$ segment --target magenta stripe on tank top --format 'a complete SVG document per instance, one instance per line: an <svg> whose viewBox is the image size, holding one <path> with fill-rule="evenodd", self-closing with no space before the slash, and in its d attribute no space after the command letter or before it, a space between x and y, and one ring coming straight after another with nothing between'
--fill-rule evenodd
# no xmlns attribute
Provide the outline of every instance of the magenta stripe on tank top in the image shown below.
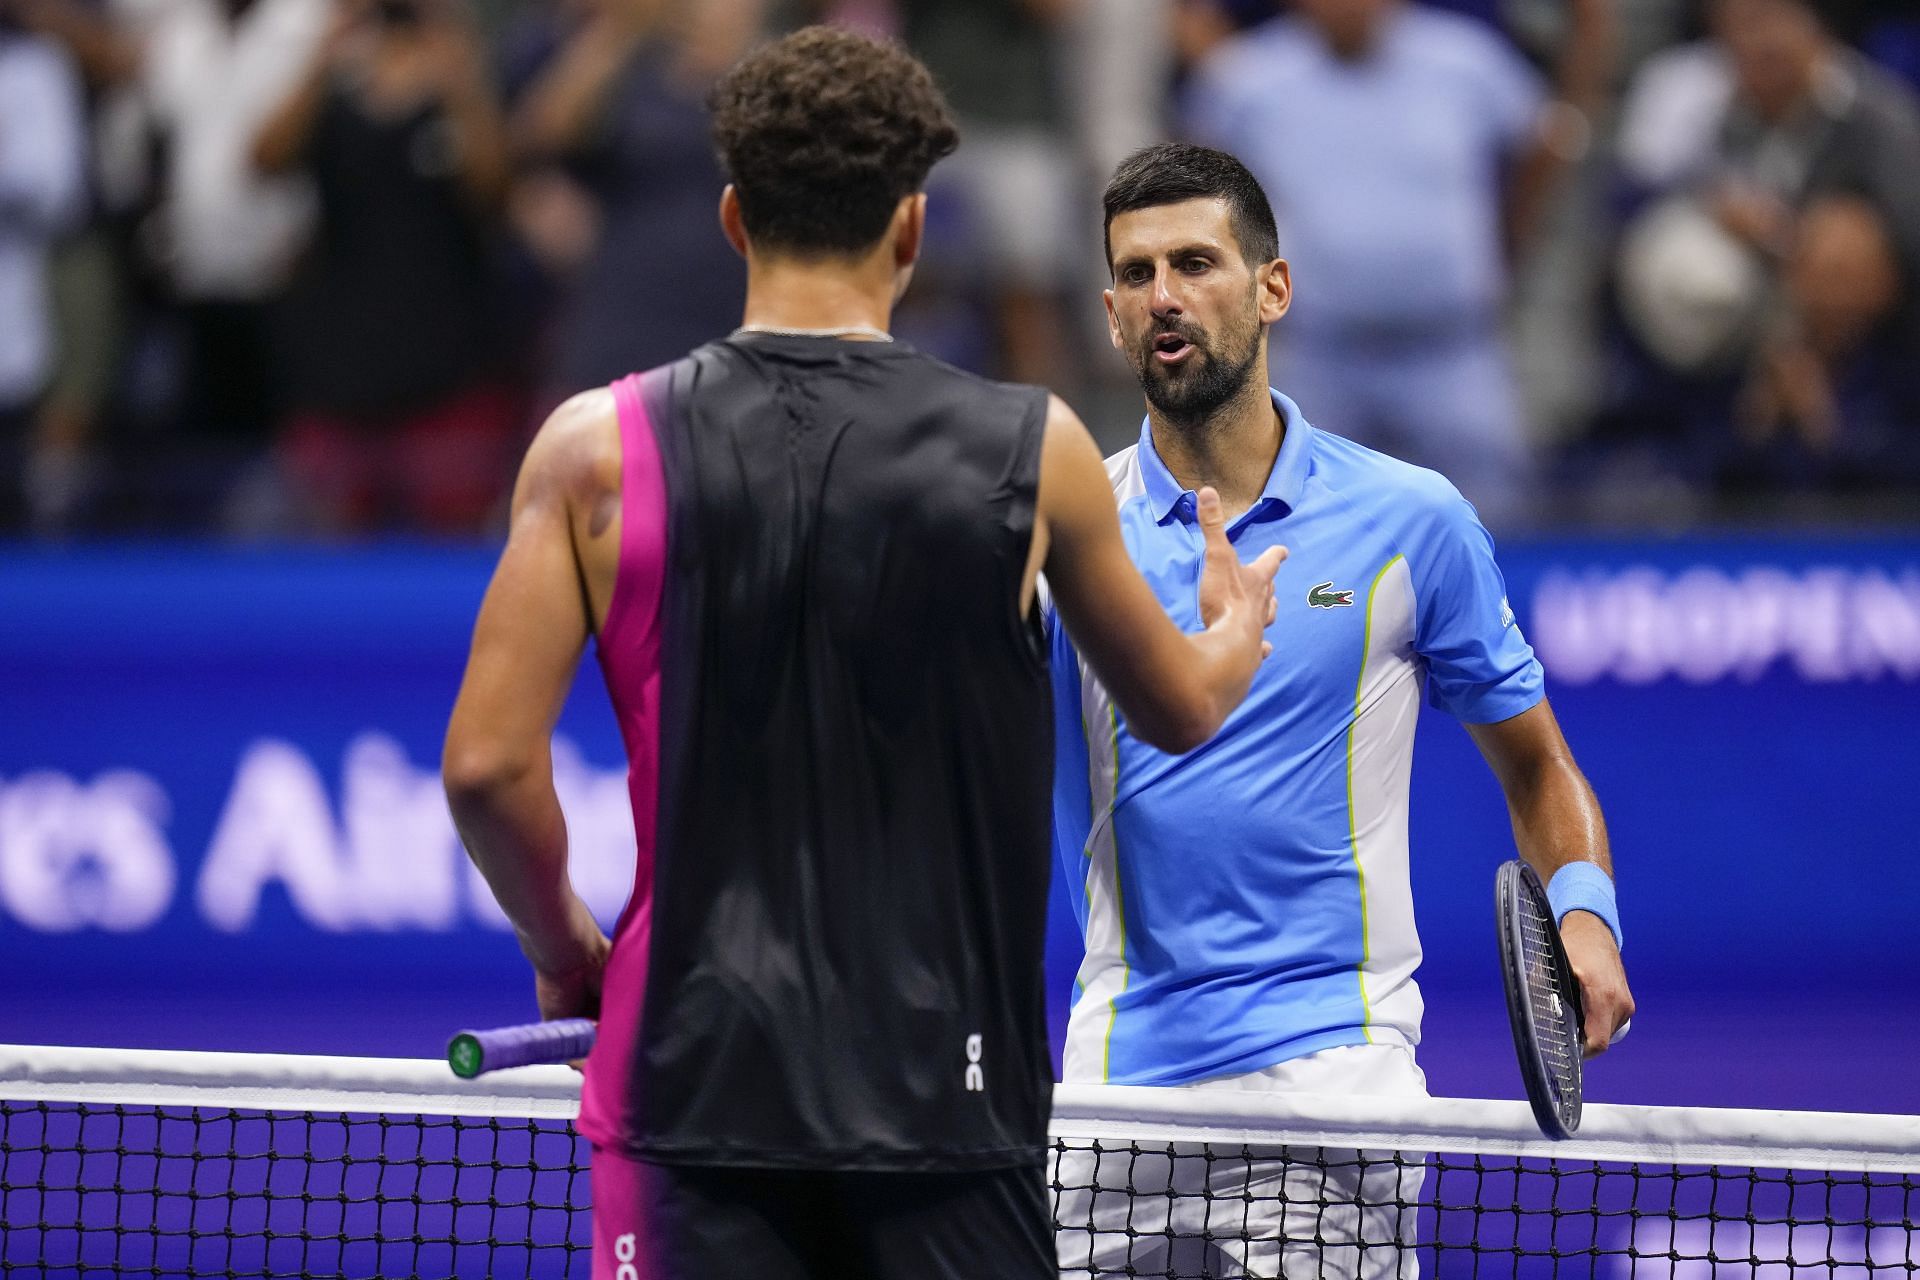
<svg viewBox="0 0 1920 1280"><path fill-rule="evenodd" d="M658 443L642 394L644 375L635 374L613 383L621 446L621 530L618 568L607 617L597 642L599 659L629 759L629 789L637 841L637 858L632 895L617 924L604 980L597 1047L587 1061L579 1129L597 1143L614 1143L637 1049L649 958L660 763L660 617L667 548L667 494Z"/></svg>

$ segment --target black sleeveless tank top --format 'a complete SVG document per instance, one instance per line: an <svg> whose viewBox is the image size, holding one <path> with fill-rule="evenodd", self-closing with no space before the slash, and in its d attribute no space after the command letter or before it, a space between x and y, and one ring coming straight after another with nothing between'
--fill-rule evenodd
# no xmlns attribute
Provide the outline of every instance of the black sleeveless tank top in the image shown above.
<svg viewBox="0 0 1920 1280"><path fill-rule="evenodd" d="M1052 753L1046 666L1018 599L1032 534L1047 401L1043 390L982 381L899 344L741 334L638 380L665 490L665 540L657 616L658 816L641 841L645 928L623 927L615 949L645 947L641 1014L602 1022L631 1028L625 1044L602 1044L588 1075L615 1069L582 1123L590 1135L663 1162L774 1167L954 1170L1039 1162L1051 1088L1043 989Z"/></svg>

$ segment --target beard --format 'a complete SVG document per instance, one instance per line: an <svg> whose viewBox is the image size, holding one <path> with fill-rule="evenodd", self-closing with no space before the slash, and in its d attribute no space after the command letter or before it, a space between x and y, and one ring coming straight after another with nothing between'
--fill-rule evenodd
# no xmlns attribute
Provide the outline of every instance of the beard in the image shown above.
<svg viewBox="0 0 1920 1280"><path fill-rule="evenodd" d="M1264 334L1254 311L1241 322L1226 323L1217 338L1183 322L1155 323L1129 349L1130 360L1150 404L1170 423L1186 427L1201 427L1226 406L1245 393L1257 360ZM1193 348L1192 356L1178 366L1169 367L1154 359L1154 338L1158 333L1175 333Z"/></svg>

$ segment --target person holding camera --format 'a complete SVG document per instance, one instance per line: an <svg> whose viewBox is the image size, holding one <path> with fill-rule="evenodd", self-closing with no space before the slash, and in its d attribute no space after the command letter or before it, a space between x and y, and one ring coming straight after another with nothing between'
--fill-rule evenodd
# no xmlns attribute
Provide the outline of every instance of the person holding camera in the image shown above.
<svg viewBox="0 0 1920 1280"><path fill-rule="evenodd" d="M485 520L509 471L519 410L513 396L497 382L495 230L509 171L504 123L483 48L456 0L342 0L304 78L255 136L253 161L268 173L303 169L311 175L320 211L316 231L286 301L283 329L289 412L276 445L282 470L312 526L349 531L398 522L437 532L472 530Z"/></svg>

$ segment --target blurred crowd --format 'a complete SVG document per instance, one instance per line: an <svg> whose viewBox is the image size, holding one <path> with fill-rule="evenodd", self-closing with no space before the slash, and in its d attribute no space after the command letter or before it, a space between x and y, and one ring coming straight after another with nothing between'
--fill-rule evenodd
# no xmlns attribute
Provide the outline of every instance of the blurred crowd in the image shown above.
<svg viewBox="0 0 1920 1280"><path fill-rule="evenodd" d="M703 97L717 74L766 33L824 20L900 37L931 65L962 122L963 148L935 172L927 257L897 327L906 339L971 369L1060 388L1116 446L1137 431L1138 397L1104 335L1098 189L1129 150L1177 134L1234 150L1270 191L1297 300L1274 336L1276 378L1316 423L1446 471L1498 528L1555 520L1676 523L1738 515L1920 517L1920 16L1910 0L714 0L0 0L0 533L469 534L499 527L517 456L543 415L569 393L669 359L734 327L745 276L714 221L721 178L707 142Z"/></svg>

